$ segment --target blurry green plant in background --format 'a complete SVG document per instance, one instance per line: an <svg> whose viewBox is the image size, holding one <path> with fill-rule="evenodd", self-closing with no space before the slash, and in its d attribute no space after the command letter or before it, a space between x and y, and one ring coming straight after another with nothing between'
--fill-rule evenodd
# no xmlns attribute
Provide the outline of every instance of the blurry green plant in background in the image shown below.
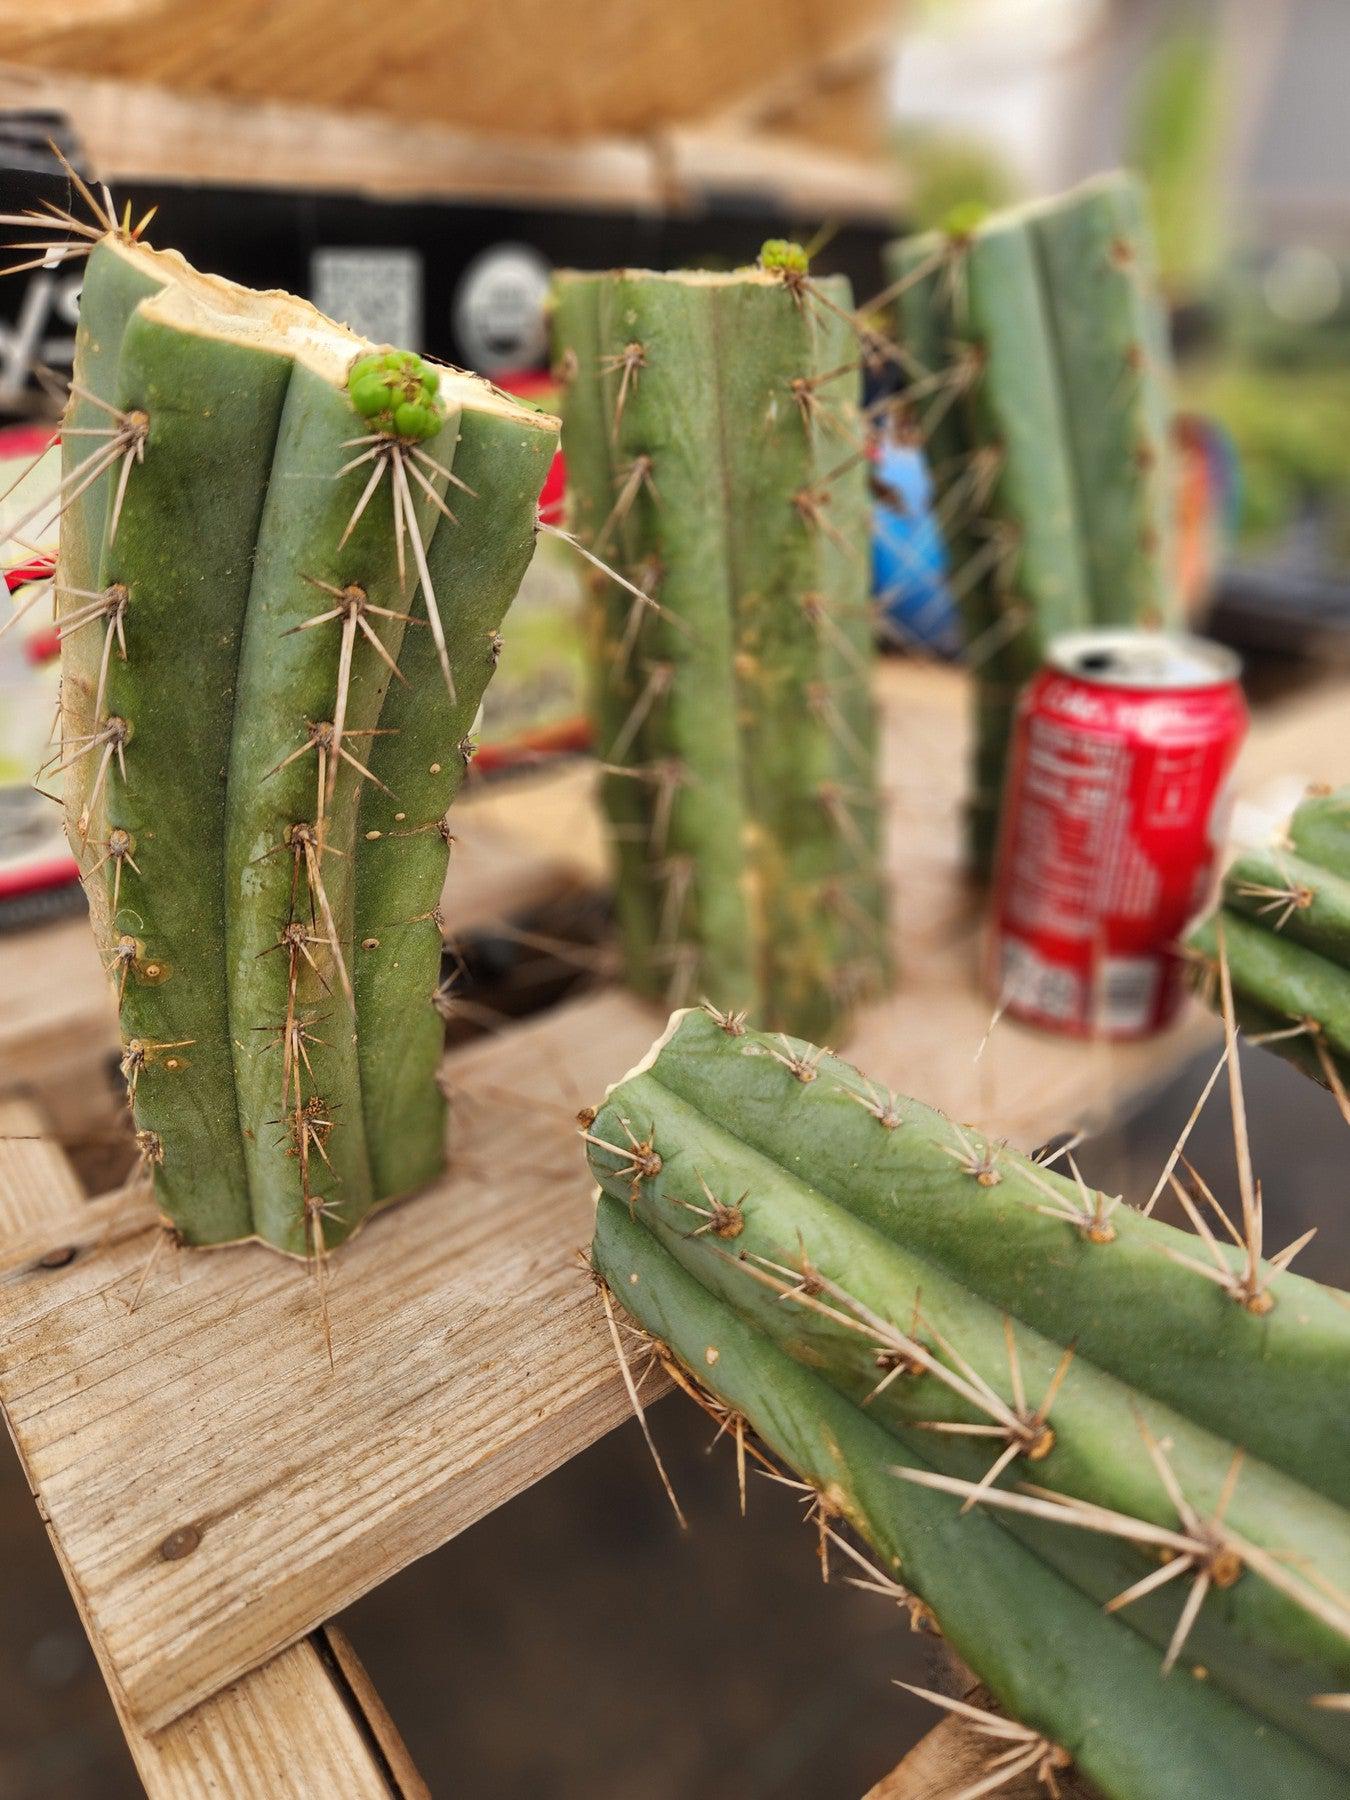
<svg viewBox="0 0 1350 1800"><path fill-rule="evenodd" d="M1213 29L1204 29L1190 9L1183 9L1183 17L1160 36L1140 70L1131 104L1125 159L1143 178L1149 190L1160 277L1165 291L1174 301L1203 298L1216 285L1228 246L1222 181L1226 120L1226 96L1220 44Z"/></svg>
<svg viewBox="0 0 1350 1800"><path fill-rule="evenodd" d="M905 229L916 231L943 228L954 213L976 206L982 211L997 211L1023 198L1021 186L1006 159L991 144L936 126L901 125L893 135L894 148L910 182Z"/></svg>

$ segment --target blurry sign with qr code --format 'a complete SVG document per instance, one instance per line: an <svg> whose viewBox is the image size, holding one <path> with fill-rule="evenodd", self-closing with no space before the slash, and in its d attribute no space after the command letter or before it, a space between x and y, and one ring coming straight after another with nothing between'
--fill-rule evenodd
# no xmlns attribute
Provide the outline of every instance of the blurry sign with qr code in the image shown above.
<svg viewBox="0 0 1350 1800"><path fill-rule="evenodd" d="M423 335L423 267L421 254L411 249L363 248L318 248L310 254L310 296L318 309L369 340L404 347L421 347Z"/></svg>

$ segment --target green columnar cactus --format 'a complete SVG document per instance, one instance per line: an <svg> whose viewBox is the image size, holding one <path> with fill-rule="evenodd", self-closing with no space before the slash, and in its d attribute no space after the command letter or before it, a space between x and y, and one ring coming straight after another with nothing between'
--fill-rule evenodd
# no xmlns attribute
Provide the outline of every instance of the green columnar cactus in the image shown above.
<svg viewBox="0 0 1350 1800"><path fill-rule="evenodd" d="M1112 1800L1350 1795L1350 1730L1326 1700L1350 1684L1350 1439L1336 1429L1350 1372L1350 1313L1341 1297L1259 1258L1253 1235L1240 1248L1182 1233L871 1083L848 1065L793 1038L748 1032L737 1018L687 1011L606 1099L585 1132L600 1193L592 1261L598 1277L684 1386L699 1385L730 1436L752 1430L811 1494L824 1548L849 1525L872 1545L882 1585L920 1597L956 1650L1028 1731L1018 1755L1053 1769L1071 1761Z"/></svg>
<svg viewBox="0 0 1350 1800"><path fill-rule="evenodd" d="M566 386L564 429L572 525L584 547L616 564L629 586L597 573L592 584L594 709L617 878L617 910L629 981L642 992L677 1000L702 994L773 1023L833 1036L852 1001L883 986L887 960L871 701L866 464L856 398L858 353L844 281L813 282L795 245L771 244L759 268L726 275L632 271L559 277L555 291L555 348Z"/></svg>
<svg viewBox="0 0 1350 1800"><path fill-rule="evenodd" d="M433 1079L442 1033L433 1007L441 945L437 907L450 845L444 817L471 754L469 731L501 646L497 630L532 550L538 491L556 443L557 421L521 407L476 378L370 345L288 295L251 293L150 249L110 219L89 253L70 407L63 425L64 481L44 517L62 516L57 589L64 658L61 750L67 824L119 1001L127 1075L142 1155L165 1213L188 1243L256 1237L292 1253L318 1254L346 1236L373 1207L422 1184L443 1160L444 1104Z"/></svg>
<svg viewBox="0 0 1350 1800"><path fill-rule="evenodd" d="M1227 870L1218 907L1195 927L1187 939L1199 985L1213 1000L1221 947L1229 968L1239 1022L1254 1041L1263 1043L1333 1091L1342 1110L1350 1120L1350 788L1312 792L1294 812L1279 843L1240 855Z"/></svg>
<svg viewBox="0 0 1350 1800"><path fill-rule="evenodd" d="M1092 623L1103 626L1160 625L1176 621L1171 495L1169 486L1170 350L1143 190L1135 180L1117 175L1091 181L1065 197L1029 209L1028 222L1038 258L1061 400Z"/></svg>
<svg viewBox="0 0 1350 1800"><path fill-rule="evenodd" d="M1039 666L1051 636L1092 625L1172 623L1176 611L1170 571L1169 496L1165 469L1168 409L1166 321L1155 290L1151 249L1139 189L1124 176L1094 180L1059 200L981 218L960 218L949 229L902 240L890 248L899 328L912 381L913 411L927 440L975 684L976 737L969 819L971 861L987 874L995 847L1007 744L1018 690Z"/></svg>

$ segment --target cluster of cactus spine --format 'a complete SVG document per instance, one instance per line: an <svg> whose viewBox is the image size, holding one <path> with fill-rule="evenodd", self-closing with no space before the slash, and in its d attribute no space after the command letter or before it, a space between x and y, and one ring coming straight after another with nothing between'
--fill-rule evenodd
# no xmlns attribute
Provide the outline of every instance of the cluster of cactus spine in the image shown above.
<svg viewBox="0 0 1350 1800"><path fill-rule="evenodd" d="M556 446L557 420L521 407L476 378L372 346L289 295L251 293L152 249L81 186L96 223L53 212L55 229L75 230L88 252L59 490L22 527L61 533L54 583L62 651L60 742L50 772L63 778L66 822L119 1003L124 1057L142 1165L180 1239L202 1245L255 1236L292 1254L323 1255L377 1205L422 1185L444 1162L444 1100L434 1081L444 1033L434 1005L441 963L440 898L451 843L444 816L472 755L471 725L500 650L499 625L533 551L539 489Z"/></svg>
<svg viewBox="0 0 1350 1800"><path fill-rule="evenodd" d="M1090 626L1163 625L1176 617L1166 460L1169 414L1166 332L1141 191L1131 178L1114 174L1091 182L1059 199L989 216L954 219L947 231L925 233L894 243L889 255L912 417L926 443L938 491L937 513L953 553L953 587L976 680L976 738L968 824L972 866L988 874L996 841L1007 745L1018 690L1039 666L1051 637Z"/></svg>
<svg viewBox="0 0 1350 1800"><path fill-rule="evenodd" d="M1021 1771L1052 1780L1070 1761L1111 1800L1183 1800L1220 1793L1260 1800L1350 1794L1350 1602L1350 1440L1337 1428L1350 1371L1350 1314L1342 1296L1285 1270L1295 1245L1268 1263L1260 1255L1260 1200L1244 1173L1242 1243L1189 1235L1088 1188L1071 1162L1066 1175L872 1083L832 1055L790 1038L751 1031L737 1015L684 1012L585 1124L591 1168L600 1187L592 1261L610 1315L623 1308L635 1338L744 1445L747 1432L801 1478L826 1549L857 1531L878 1558L877 1586L922 1605L1015 1722L987 1790ZM1228 1066L1236 1117L1242 1095L1230 1019Z"/></svg>
<svg viewBox="0 0 1350 1800"><path fill-rule="evenodd" d="M1212 1001L1218 992L1220 958L1228 965L1239 1023L1252 1041L1269 1047L1332 1091L1343 1114L1350 1121L1350 787L1311 791L1293 813L1276 844L1243 852L1226 871L1218 906L1189 935L1187 945L1199 985Z"/></svg>
<svg viewBox="0 0 1350 1800"><path fill-rule="evenodd" d="M629 271L560 275L553 294L556 364L565 383L564 424L572 527L583 546L614 561L625 580L597 572L590 586L594 713L616 875L616 907L629 982L670 1005L703 995L774 1025L834 1037L851 1004L884 986L888 960L874 764L865 443L857 402L859 354L846 280L812 278L799 246L772 241L757 267L730 274Z"/></svg>

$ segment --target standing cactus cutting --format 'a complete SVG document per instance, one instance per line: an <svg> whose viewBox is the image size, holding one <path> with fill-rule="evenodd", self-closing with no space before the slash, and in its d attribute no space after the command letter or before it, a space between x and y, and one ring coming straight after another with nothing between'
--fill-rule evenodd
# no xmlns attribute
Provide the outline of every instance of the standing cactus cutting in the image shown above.
<svg viewBox="0 0 1350 1800"><path fill-rule="evenodd" d="M61 742L51 768L63 778L67 826L116 993L140 1154L165 1213L185 1242L209 1245L254 1236L291 1253L321 1256L378 1205L423 1184L443 1162L444 1102L434 1083L442 1031L433 1005L442 948L437 908L449 850L445 815L472 753L467 736L496 659L499 626L533 549L537 496L556 444L556 421L521 407L476 378L370 345L290 295L252 293L147 247L86 193L99 227L79 227L89 246L59 492L19 528L61 529L55 582L62 647Z"/></svg>
<svg viewBox="0 0 1350 1800"><path fill-rule="evenodd" d="M833 1037L854 1002L883 988L888 968L872 709L866 451L857 405L858 352L845 281L813 281L798 245L767 243L759 267L725 274L628 270L557 278L553 338L566 387L564 432L573 526L582 545L617 562L625 581L598 574L591 587L594 708L628 980L641 991L676 1002L703 994L766 1022Z"/></svg>
<svg viewBox="0 0 1350 1800"><path fill-rule="evenodd" d="M938 493L937 515L953 552L952 590L961 610L969 660L975 673L975 743L969 816L970 854L976 871L988 873L996 841L1008 739L1018 691L1040 666L1052 636L1089 626L1162 625L1176 622L1167 466L1170 407L1165 313L1158 293L1142 192L1132 178L1111 174L1054 200L987 216L963 211L944 230L918 234L890 247L893 287L912 412L924 438Z"/></svg>
<svg viewBox="0 0 1350 1800"><path fill-rule="evenodd" d="M679 1013L642 1063L612 1089L585 1130L599 1193L593 1263L617 1343L621 1307L648 1354L709 1409L734 1442L797 1472L826 1556L832 1547L858 1561L851 1529L880 1559L873 1585L923 1609L1004 1707L983 1793L1027 1771L1048 1789L1071 1762L1110 1800L1187 1800L1219 1792L1256 1800L1350 1795L1350 1524L1350 1444L1343 1427L1350 1321L1343 1296L1287 1272L1304 1239L1263 1260L1259 1195L1240 1156L1243 1221L1224 1245L1185 1196L1199 1233L1192 1237L1088 1188L1071 1162L1067 1177L870 1082L848 1065L797 1040L748 1031L737 1018ZM1243 1115L1230 1008L1226 1007L1235 1120Z"/></svg>

